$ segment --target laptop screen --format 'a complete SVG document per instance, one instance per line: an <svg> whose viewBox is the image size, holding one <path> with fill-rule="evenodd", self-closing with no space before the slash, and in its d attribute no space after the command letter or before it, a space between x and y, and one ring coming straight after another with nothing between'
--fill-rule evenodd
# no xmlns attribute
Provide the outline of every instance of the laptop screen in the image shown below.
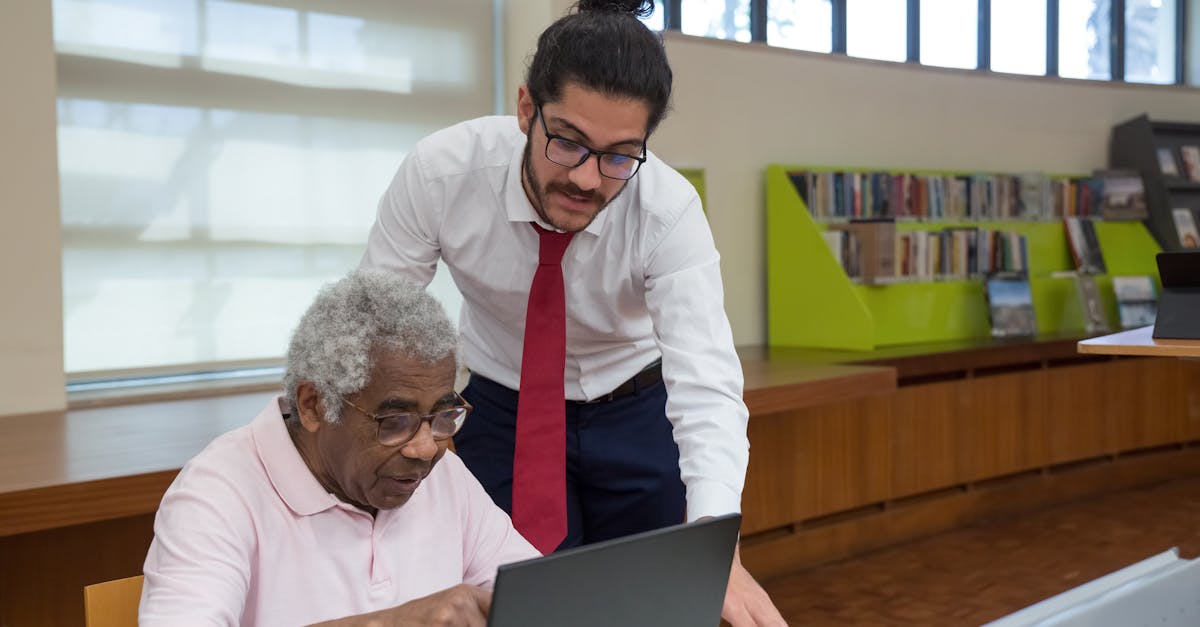
<svg viewBox="0 0 1200 627"><path fill-rule="evenodd" d="M1194 252L1167 252L1159 253L1156 258L1162 287L1153 337L1163 339L1200 339L1200 251Z"/></svg>
<svg viewBox="0 0 1200 627"><path fill-rule="evenodd" d="M497 572L488 627L588 627L689 625L699 627L718 626L741 518L737 513L686 524L678 525L558 552L547 556L501 566Z"/></svg>

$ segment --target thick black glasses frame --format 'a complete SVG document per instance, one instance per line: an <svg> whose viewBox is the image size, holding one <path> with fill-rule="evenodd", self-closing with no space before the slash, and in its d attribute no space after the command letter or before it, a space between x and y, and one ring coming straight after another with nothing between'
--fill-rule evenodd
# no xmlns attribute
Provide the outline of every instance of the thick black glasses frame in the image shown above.
<svg viewBox="0 0 1200 627"><path fill-rule="evenodd" d="M598 157L598 169L601 176L616 180L630 180L639 170L641 165L647 161L646 153L647 149L646 140L643 140L643 156L635 156L617 152L596 150L560 135L549 132L540 104L536 106L537 115L543 128L544 133L548 140L546 146L546 158L555 164L570 168L576 168L590 160L594 154ZM575 164L564 164L552 159L549 154L550 140L555 140L576 146L586 151L585 155ZM635 160L637 164L628 177L616 177L605 174L599 164L605 155L611 155Z"/></svg>

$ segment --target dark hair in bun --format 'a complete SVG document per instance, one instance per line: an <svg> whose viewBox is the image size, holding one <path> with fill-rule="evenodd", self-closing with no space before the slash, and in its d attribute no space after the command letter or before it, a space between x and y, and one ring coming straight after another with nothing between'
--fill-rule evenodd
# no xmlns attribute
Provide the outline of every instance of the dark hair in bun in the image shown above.
<svg viewBox="0 0 1200 627"><path fill-rule="evenodd" d="M653 14L654 0L580 0L576 5L578 12L591 11L610 11L622 13L628 13L638 18L645 18Z"/></svg>
<svg viewBox="0 0 1200 627"><path fill-rule="evenodd" d="M661 39L637 19L651 15L654 7L654 0L579 0L572 12L556 21L540 35L536 51L528 68L526 82L531 96L536 104L557 102L566 83L575 83L583 87L607 95L644 101L650 110L647 132L653 132L668 110L672 85L672 74Z"/></svg>

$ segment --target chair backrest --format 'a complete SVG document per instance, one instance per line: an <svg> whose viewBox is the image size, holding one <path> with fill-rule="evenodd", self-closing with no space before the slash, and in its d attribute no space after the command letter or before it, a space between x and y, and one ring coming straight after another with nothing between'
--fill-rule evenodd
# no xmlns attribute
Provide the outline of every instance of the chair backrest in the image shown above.
<svg viewBox="0 0 1200 627"><path fill-rule="evenodd" d="M136 627L138 623L138 611L143 583L142 575L84 586L85 617L86 627Z"/></svg>

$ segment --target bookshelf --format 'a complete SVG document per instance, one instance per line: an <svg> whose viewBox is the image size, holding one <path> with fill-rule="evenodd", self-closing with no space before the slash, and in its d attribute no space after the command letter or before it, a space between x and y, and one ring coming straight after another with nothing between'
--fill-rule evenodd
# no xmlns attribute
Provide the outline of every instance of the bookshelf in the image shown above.
<svg viewBox="0 0 1200 627"><path fill-rule="evenodd" d="M768 337L769 345L866 351L895 345L987 338L991 334L983 282L978 279L937 280L872 286L854 283L843 270L820 234L828 225L814 220L788 173L816 169L803 166L771 165L766 170ZM998 221L963 221L897 222L896 230L937 230L958 226L1019 232L1027 238L1030 281L1039 333L1083 333L1084 323L1072 278L1056 278L1050 274L1075 269L1061 220L1006 220ZM1140 222L1095 224L1109 273L1096 278L1110 320L1115 324L1118 316L1111 285L1111 275L1157 275L1154 256L1160 248ZM971 173L941 172L945 175L966 175Z"/></svg>
<svg viewBox="0 0 1200 627"><path fill-rule="evenodd" d="M1150 120L1145 114L1114 126L1111 137L1109 161L1113 167L1137 170L1142 174L1149 216L1146 225L1164 251L1177 251L1183 249L1171 211L1177 208L1191 208L1194 220L1200 220L1200 181L1189 180L1180 150L1182 146L1195 146L1200 150L1200 124L1158 121ZM1165 150L1174 162L1177 176L1164 171L1158 155L1160 149Z"/></svg>

